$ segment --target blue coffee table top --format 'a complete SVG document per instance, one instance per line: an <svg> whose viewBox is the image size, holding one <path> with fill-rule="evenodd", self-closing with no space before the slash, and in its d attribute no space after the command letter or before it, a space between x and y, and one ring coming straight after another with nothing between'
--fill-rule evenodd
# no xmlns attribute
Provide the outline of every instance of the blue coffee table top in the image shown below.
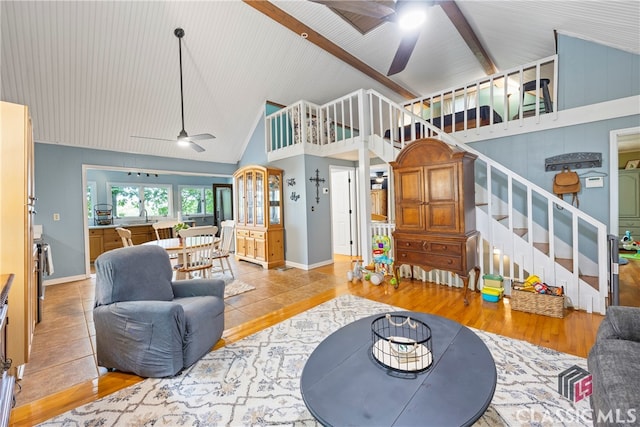
<svg viewBox="0 0 640 427"><path fill-rule="evenodd" d="M324 425L341 426L347 425L358 426L370 425L385 426L447 425L464 426L473 424L486 411L494 394L497 377L494 360L484 342L468 328L456 322L430 314L410 312L395 312L424 322L431 328L433 363L429 369L420 373L398 373L383 367L373 359L372 352L371 322L381 315L370 316L347 325L327 337L311 354L303 370L301 378L301 391L304 402L314 417Z"/></svg>

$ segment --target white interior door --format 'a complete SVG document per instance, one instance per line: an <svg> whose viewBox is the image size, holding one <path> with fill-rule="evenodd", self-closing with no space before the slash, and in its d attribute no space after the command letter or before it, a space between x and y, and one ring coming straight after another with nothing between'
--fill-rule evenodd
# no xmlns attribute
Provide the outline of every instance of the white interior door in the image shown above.
<svg viewBox="0 0 640 427"><path fill-rule="evenodd" d="M330 170L331 203L332 217L332 231L333 253L344 255L355 255L359 254L358 247L356 204L355 168L336 167L332 166Z"/></svg>

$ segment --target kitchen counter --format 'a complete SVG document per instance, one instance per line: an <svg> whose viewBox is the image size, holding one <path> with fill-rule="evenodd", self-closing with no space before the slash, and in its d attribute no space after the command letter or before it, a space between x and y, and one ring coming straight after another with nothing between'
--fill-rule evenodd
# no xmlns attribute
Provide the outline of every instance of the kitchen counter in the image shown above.
<svg viewBox="0 0 640 427"><path fill-rule="evenodd" d="M91 229L114 229L118 227L128 228L146 226L150 226L154 223L159 221L150 221L146 223L117 223L106 225L89 225L88 228Z"/></svg>

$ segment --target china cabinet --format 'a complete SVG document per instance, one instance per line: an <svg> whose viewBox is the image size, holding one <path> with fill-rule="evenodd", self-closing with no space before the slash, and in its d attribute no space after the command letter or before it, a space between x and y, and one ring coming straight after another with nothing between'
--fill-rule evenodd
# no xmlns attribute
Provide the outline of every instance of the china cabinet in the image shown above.
<svg viewBox="0 0 640 427"><path fill-rule="evenodd" d="M234 175L234 193L236 213L236 259L243 260L259 264L264 268L271 268L284 265L284 236L282 190L282 169L252 165L240 168Z"/></svg>
<svg viewBox="0 0 640 427"><path fill-rule="evenodd" d="M34 144L31 120L27 106L2 102L0 115L2 119L0 146L0 162L3 178L0 184L0 192L2 199L0 206L0 216L2 220L0 227L0 272L13 271L14 277L8 297L9 303L7 317L7 358L12 360L12 368L17 370L16 377L20 379L24 365L28 362L34 330L37 322L37 284L34 279L37 266L34 260L33 221L35 213L34 156Z"/></svg>
<svg viewBox="0 0 640 427"><path fill-rule="evenodd" d="M396 269L405 264L420 267L427 271L434 269L448 271L458 274L464 283L464 300L466 305L470 269L475 269L477 279L479 275L478 258L478 233L475 229L474 182L474 163L476 156L435 139L428 138L413 142L401 151L395 162L390 163L393 168L396 217L396 228L393 233L395 249L395 263Z"/></svg>

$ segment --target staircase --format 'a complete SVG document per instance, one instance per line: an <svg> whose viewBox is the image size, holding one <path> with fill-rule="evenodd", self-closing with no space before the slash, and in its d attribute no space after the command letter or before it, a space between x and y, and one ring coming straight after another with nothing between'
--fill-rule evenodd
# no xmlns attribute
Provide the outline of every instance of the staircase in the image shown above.
<svg viewBox="0 0 640 427"><path fill-rule="evenodd" d="M546 283L564 287L569 302L574 308L604 314L607 305L608 289L608 251L606 226L595 219L460 141L454 124L452 134L446 133L409 109L416 102L400 105L372 90L359 90L323 105L301 101L266 117L266 147L269 161L305 154L354 160L373 155L387 162L393 161L401 149L414 140L426 137L436 138L475 154L476 216L477 228L481 235L480 262L481 274L499 274L504 277L508 295L512 281L524 281L529 274L536 274ZM483 132L478 122L473 129L465 114L462 132ZM375 233L390 234L394 229L391 223L381 229L377 223ZM371 222L363 225L361 232L371 238ZM489 126L505 126L502 122L494 123L491 118ZM367 182L358 190L368 194ZM528 120L539 120L539 111L535 115ZM525 120L520 112L519 121ZM443 281L456 281L454 277Z"/></svg>

